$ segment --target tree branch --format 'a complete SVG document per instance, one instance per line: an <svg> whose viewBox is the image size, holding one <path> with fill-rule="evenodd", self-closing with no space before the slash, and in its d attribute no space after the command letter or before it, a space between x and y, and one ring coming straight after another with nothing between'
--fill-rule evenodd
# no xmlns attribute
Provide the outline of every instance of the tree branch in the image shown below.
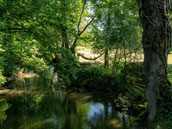
<svg viewBox="0 0 172 129"><path fill-rule="evenodd" d="M96 16L96 14L85 26L82 30L83 31L78 32L78 36L82 36L81 35L87 28L93 21Z"/></svg>
<svg viewBox="0 0 172 129"><path fill-rule="evenodd" d="M79 31L74 41L72 47L71 45L71 49L74 53L74 50L76 46L78 38L78 37L82 35L88 27L93 21L96 16L96 14L85 26L82 30L83 31Z"/></svg>
<svg viewBox="0 0 172 129"><path fill-rule="evenodd" d="M0 28L0 32L29 32L29 28L2 28L1 30Z"/></svg>
<svg viewBox="0 0 172 129"><path fill-rule="evenodd" d="M87 0L85 0L82 7L82 11L80 16L77 28L78 32L80 31L80 25L82 18L85 8L85 7Z"/></svg>

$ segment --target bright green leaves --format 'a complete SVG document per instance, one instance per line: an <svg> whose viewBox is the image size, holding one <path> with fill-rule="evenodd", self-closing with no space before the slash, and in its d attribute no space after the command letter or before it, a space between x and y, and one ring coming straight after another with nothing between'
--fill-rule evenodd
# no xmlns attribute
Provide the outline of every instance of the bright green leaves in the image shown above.
<svg viewBox="0 0 172 129"><path fill-rule="evenodd" d="M10 104L5 101L1 99L0 100L0 120L3 121L1 120L6 120L7 117L6 112L10 107Z"/></svg>
<svg viewBox="0 0 172 129"><path fill-rule="evenodd" d="M13 1L4 0L0 2L1 17L0 26L0 45L2 45L3 53L0 59L0 65L4 71L3 75L10 76L18 73L19 69L32 70L40 74L47 69L47 65L52 65L57 68L58 72L61 73L62 78L68 77L69 78L75 78L75 72L77 64L75 57L70 51L73 46L75 47L78 45L88 46L94 44L94 48L101 52L105 48L114 49L121 48L123 42L132 48L140 41L138 22L137 20L138 16L132 8L134 5L131 1L121 0L84 0L29 0L21 1L23 0ZM53 53L58 60L58 64L53 62L52 55ZM93 24L93 27L89 26Z"/></svg>
<svg viewBox="0 0 172 129"><path fill-rule="evenodd" d="M6 50L2 49L2 45L0 43L0 56L1 54L0 59L0 86L5 83L6 79L3 75L3 67L1 66L4 66L4 57L1 55L3 55L5 51ZM1 38L0 37L0 39L1 39Z"/></svg>
<svg viewBox="0 0 172 129"><path fill-rule="evenodd" d="M110 49L126 49L133 50L133 51L137 48L138 50L142 50L141 41L141 27L140 27L138 14L134 8L138 8L137 7L131 0L128 1L124 0L120 0L114 1L108 0L105 2L104 0L104 5L102 9L102 13L97 18L94 23L93 29L94 35L94 39L95 43L94 44L94 48L97 50L103 50L106 46Z"/></svg>
<svg viewBox="0 0 172 129"><path fill-rule="evenodd" d="M0 86L6 82L6 79L3 75L3 71L1 67L0 70Z"/></svg>

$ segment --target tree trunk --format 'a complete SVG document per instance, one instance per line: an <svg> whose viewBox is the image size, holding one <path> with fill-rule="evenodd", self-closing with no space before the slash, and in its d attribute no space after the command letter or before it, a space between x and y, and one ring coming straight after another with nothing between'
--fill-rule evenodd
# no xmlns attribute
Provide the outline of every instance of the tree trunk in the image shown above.
<svg viewBox="0 0 172 129"><path fill-rule="evenodd" d="M68 49L69 49L69 43L68 34L68 30L67 26L64 25L68 24L65 22L68 20L67 17L67 9L66 0L63 0L62 3L62 12L61 12L63 20L59 23L61 30L62 43L62 47L64 47Z"/></svg>
<svg viewBox="0 0 172 129"><path fill-rule="evenodd" d="M109 64L109 53L110 39L109 35L111 27L111 15L110 10L108 10L107 15L107 19L106 32L105 48L105 52L104 63L104 67L107 68L108 68Z"/></svg>
<svg viewBox="0 0 172 129"><path fill-rule="evenodd" d="M69 48L69 42L67 28L62 24L64 23L60 23L61 29L62 45L62 47Z"/></svg>
<svg viewBox="0 0 172 129"><path fill-rule="evenodd" d="M104 102L104 108L105 120L108 120L109 116L108 107L108 102Z"/></svg>
<svg viewBox="0 0 172 129"><path fill-rule="evenodd" d="M140 19L142 24L143 30L142 41L144 52L144 63L146 78L146 93L148 104L148 119L153 121L156 115L157 107L157 96L161 96L162 97L164 93L168 88L170 84L168 80L167 73L167 59L169 51L169 49L171 45L171 29L169 20L167 14L169 14L169 7L170 5L169 0L140 0L139 3Z"/></svg>
<svg viewBox="0 0 172 129"><path fill-rule="evenodd" d="M108 68L109 64L109 55L108 48L105 48L105 52L104 61L104 67L107 68Z"/></svg>

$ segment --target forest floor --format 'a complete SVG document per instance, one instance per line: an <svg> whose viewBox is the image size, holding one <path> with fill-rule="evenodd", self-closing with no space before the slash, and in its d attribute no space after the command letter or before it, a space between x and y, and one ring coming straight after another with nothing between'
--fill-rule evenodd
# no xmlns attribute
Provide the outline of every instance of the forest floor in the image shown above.
<svg viewBox="0 0 172 129"><path fill-rule="evenodd" d="M81 53L83 55L88 58L94 58L99 56L101 54L94 53L94 51L89 48L82 47L78 47L77 52L77 53ZM101 57L95 60L87 60L83 59L80 55L79 57L79 61L82 62L88 62L93 63L98 62L103 64L104 62L104 55L101 56ZM137 62L143 62L144 56L143 54L140 55L136 57L138 58L134 58L131 62L134 62L134 60ZM172 64L172 54L169 54L168 57L168 64ZM114 57L114 53L112 51L110 54L111 59L112 58Z"/></svg>

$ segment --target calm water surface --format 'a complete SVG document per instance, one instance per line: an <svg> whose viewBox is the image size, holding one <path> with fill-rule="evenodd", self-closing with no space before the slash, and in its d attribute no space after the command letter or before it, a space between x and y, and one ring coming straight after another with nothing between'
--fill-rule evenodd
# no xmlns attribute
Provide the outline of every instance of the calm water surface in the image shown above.
<svg viewBox="0 0 172 129"><path fill-rule="evenodd" d="M38 78L32 78L28 79L22 79L11 85L15 88L4 93L0 93L0 103L1 101L0 110L0 129L139 129L140 127L135 122L136 118L132 116L126 115L128 114L118 112L113 105L113 102L104 99L104 97L93 96L89 94L82 94L70 92L62 91L53 86L48 82Z"/></svg>

